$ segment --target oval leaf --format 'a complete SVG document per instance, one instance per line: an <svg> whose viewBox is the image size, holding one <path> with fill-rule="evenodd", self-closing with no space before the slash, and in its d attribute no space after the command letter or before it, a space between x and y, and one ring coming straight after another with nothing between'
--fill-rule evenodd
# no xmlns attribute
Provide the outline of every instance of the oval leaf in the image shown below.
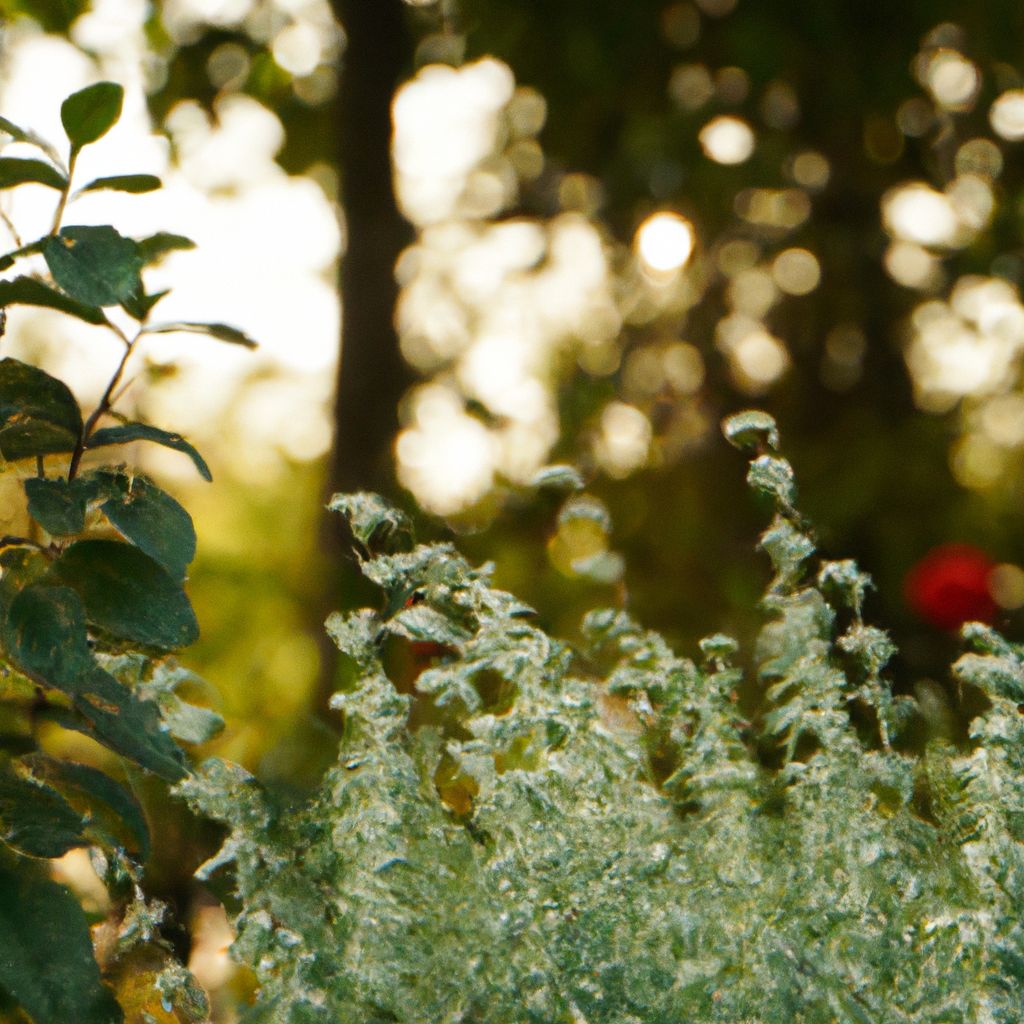
<svg viewBox="0 0 1024 1024"><path fill-rule="evenodd" d="M166 569L176 580L184 578L186 568L195 556L196 538L192 520L188 513L175 499L144 477L109 473L103 474L105 489L111 496L99 507L118 531Z"/></svg>
<svg viewBox="0 0 1024 1024"><path fill-rule="evenodd" d="M62 191L67 187L67 181L63 174L50 164L42 160L25 158L0 157L0 188L9 188L28 183L41 184Z"/></svg>
<svg viewBox="0 0 1024 1024"><path fill-rule="evenodd" d="M196 449L180 435L147 424L137 423L127 423L118 426L103 428L94 432L86 443L86 448L91 449L113 445L131 443L137 441L149 441L186 454L191 458L201 476L208 481L212 480L212 475L205 461Z"/></svg>
<svg viewBox="0 0 1024 1024"><path fill-rule="evenodd" d="M19 762L35 779L60 793L73 809L88 815L86 827L87 832L95 832L100 824L106 825L105 819L113 818L113 829L105 828L100 830L110 833L118 844L137 853L145 860L149 852L149 831L143 811L135 797L130 791L100 770L84 764L59 759L36 751L26 756Z"/></svg>
<svg viewBox="0 0 1024 1024"><path fill-rule="evenodd" d="M117 121L121 114L124 92L123 88L115 83L106 81L94 84L73 94L65 99L61 107L61 120L74 152L102 137Z"/></svg>
<svg viewBox="0 0 1024 1024"><path fill-rule="evenodd" d="M0 308L18 304L57 309L91 324L100 325L107 322L103 312L95 306L84 303L61 293L37 280L21 276L8 281L0 281ZM16 257L20 252L8 256Z"/></svg>
<svg viewBox="0 0 1024 1024"><path fill-rule="evenodd" d="M112 227L106 226L75 226L63 228L58 234L47 239L43 247L43 256L57 284L74 299L92 306L115 305L141 288L140 272L143 264L133 240L123 237Z"/></svg>
<svg viewBox="0 0 1024 1024"><path fill-rule="evenodd" d="M171 782L185 775L180 751L161 724L159 710L152 702L138 699L135 694L95 663L87 641L85 612L79 596L69 587L30 585L14 598L2 628L4 645L12 661L24 673L39 682L72 695L77 715L65 714L60 719L63 726L85 732L108 747Z"/></svg>
<svg viewBox="0 0 1024 1024"><path fill-rule="evenodd" d="M95 179L78 190L78 194L101 190L109 190L137 194L152 192L162 187L162 182L160 178L151 174L133 174L102 177Z"/></svg>
<svg viewBox="0 0 1024 1024"><path fill-rule="evenodd" d="M102 983L99 968L95 960L86 918L78 902L66 888L32 873L0 869L0 986L20 1004L35 1024L122 1024L123 1014L112 993Z"/></svg>
<svg viewBox="0 0 1024 1024"><path fill-rule="evenodd" d="M70 694L77 692L80 678L93 666L93 658L88 645L85 616L81 601L75 592L68 587L37 585L30 585L21 590L11 603L3 629L4 646L15 664L29 676L47 685Z"/></svg>
<svg viewBox="0 0 1024 1024"><path fill-rule="evenodd" d="M65 479L53 479L31 478L23 482L28 501L28 510L33 519L52 535L59 536L80 533L84 527L86 505L84 495L75 492Z"/></svg>
<svg viewBox="0 0 1024 1024"><path fill-rule="evenodd" d="M252 349L259 347L256 342L239 329L226 324L218 323L184 322L174 322L146 328L146 333L156 334L173 333L195 333L207 335L218 340Z"/></svg>
<svg viewBox="0 0 1024 1024"><path fill-rule="evenodd" d="M74 847L88 844L83 835L83 819L58 792L38 781L24 779L9 771L0 771L0 838L19 853L29 856L43 858L60 857Z"/></svg>
<svg viewBox="0 0 1024 1024"><path fill-rule="evenodd" d="M49 573L52 579L73 589L81 598L88 622L112 636L147 647L168 650L186 646L194 642L199 634L197 622L187 597L179 584L157 562L137 548L117 541L85 540L71 545L53 565Z"/></svg>
<svg viewBox="0 0 1024 1024"><path fill-rule="evenodd" d="M72 450L78 442L82 429L81 411L73 395L63 382L30 365L7 357L0 361L0 456L9 461L36 455Z"/></svg>
<svg viewBox="0 0 1024 1024"><path fill-rule="evenodd" d="M170 252L188 250L196 248L196 243L185 236L166 232L161 232L136 240L139 254L145 264L154 263Z"/></svg>

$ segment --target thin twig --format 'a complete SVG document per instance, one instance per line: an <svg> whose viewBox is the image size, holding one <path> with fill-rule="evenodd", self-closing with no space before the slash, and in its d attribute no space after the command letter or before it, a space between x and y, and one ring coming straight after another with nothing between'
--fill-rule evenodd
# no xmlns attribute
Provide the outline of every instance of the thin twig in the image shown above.
<svg viewBox="0 0 1024 1024"><path fill-rule="evenodd" d="M72 150L69 160L66 184L60 195L60 199L56 208L50 234L55 235L58 233L63 215L67 204L71 188L71 183L78 154L77 150Z"/></svg>
<svg viewBox="0 0 1024 1024"><path fill-rule="evenodd" d="M100 418L110 410L115 392L124 372L127 363L138 337L130 339L114 325L109 325L125 340L126 349L99 403L85 422L82 431L71 458L67 478L69 482L75 478L86 446Z"/></svg>
<svg viewBox="0 0 1024 1024"><path fill-rule="evenodd" d="M0 219L10 234L14 242L17 249L22 248L24 243L15 225L7 212L0 207Z"/></svg>

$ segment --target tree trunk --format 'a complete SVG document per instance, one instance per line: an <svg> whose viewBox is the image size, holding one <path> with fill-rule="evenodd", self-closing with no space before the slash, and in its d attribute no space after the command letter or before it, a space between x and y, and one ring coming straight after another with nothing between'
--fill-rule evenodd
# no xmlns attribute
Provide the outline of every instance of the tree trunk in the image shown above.
<svg viewBox="0 0 1024 1024"><path fill-rule="evenodd" d="M334 442L325 473L324 502L335 492L361 490L395 491L391 446L398 426L397 405L413 378L400 353L393 321L397 292L393 269L400 253L413 237L413 230L397 210L391 166L391 102L396 89L412 67L411 41L401 0L332 0L333 9L347 36L336 109L337 165L340 176L340 197L347 227L347 243L340 265L339 284L342 306L341 347L334 403ZM321 670L313 711L330 718L325 702L336 687L338 652L319 624L332 610L376 600L351 560L351 537L339 515L324 511L320 546L326 565L316 625L320 640Z"/></svg>
<svg viewBox="0 0 1024 1024"><path fill-rule="evenodd" d="M412 238L411 228L398 211L394 196L390 152L391 130L390 107L395 90L411 64L410 40L401 0L334 0L333 7L347 34L338 102L338 163L341 179L341 196L347 227L347 247L341 263L342 342L334 410L335 435L328 476L328 490L388 489L393 482L390 453L397 422L397 404L412 378L399 352L393 317L397 290L394 278L395 259Z"/></svg>

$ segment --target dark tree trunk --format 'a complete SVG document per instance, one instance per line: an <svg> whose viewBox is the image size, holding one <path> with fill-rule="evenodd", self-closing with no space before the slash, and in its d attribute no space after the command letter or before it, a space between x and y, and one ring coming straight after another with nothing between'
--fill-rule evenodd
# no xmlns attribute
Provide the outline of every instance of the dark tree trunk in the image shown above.
<svg viewBox="0 0 1024 1024"><path fill-rule="evenodd" d="M324 501L338 491L371 490L394 492L391 450L398 423L397 404L413 378L400 353L394 325L394 307L398 292L393 273L396 259L414 234L396 207L391 168L391 102L396 89L412 67L411 41L402 0L332 0L333 10L347 35L336 110L337 160L348 241L341 261L339 283L342 305L341 347L334 403L334 440L326 471ZM337 650L318 624L334 609L376 599L366 590L350 556L350 536L339 516L325 511L320 542L326 570L317 616L322 667L314 711L326 715L326 701L336 684Z"/></svg>
<svg viewBox="0 0 1024 1024"><path fill-rule="evenodd" d="M390 450L397 423L397 405L411 378L399 351L392 317L397 293L394 277L395 259L413 236L410 227L398 212L394 196L390 154L391 125L390 106L394 92L411 65L410 41L401 0L333 0L333 7L347 34L338 101L338 163L341 179L341 197L347 225L347 249L341 262L342 344L334 410L335 436L328 477L329 490L388 489L392 482Z"/></svg>

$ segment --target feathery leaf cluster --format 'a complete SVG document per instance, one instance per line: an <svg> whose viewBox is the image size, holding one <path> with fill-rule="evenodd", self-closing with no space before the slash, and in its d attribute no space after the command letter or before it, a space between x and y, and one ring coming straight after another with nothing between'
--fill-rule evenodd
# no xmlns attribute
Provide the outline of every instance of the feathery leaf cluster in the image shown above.
<svg viewBox="0 0 1024 1024"><path fill-rule="evenodd" d="M407 522L373 495L335 498L363 549L363 570L383 590L382 608L332 616L327 629L353 663L352 684L332 699L345 721L339 759L306 806L281 807L240 769L214 761L179 787L197 809L228 824L230 838L206 872L232 861L243 906L235 955L256 969L262 993L246 1022L566 1022L760 1021L863 1022L1018 1021L1024 990L1021 925L1024 737L1024 652L985 628L970 626L956 676L988 697L964 750L937 739L912 752L907 737L921 717L912 698L893 696L881 674L894 649L886 634L861 618L868 578L850 562L819 562L810 528L796 509L792 467L778 454L776 426L765 414L748 412L725 424L730 441L753 450L748 482L771 501L775 515L760 542L776 570L763 602L767 619L751 655L762 702L747 720L737 695L743 678L737 642L719 634L703 640L701 664L681 657L619 610L593 611L584 622L585 648L575 652L537 628L529 610L445 545L413 546ZM382 651L393 642L431 653L431 662L404 693L386 674Z"/></svg>

